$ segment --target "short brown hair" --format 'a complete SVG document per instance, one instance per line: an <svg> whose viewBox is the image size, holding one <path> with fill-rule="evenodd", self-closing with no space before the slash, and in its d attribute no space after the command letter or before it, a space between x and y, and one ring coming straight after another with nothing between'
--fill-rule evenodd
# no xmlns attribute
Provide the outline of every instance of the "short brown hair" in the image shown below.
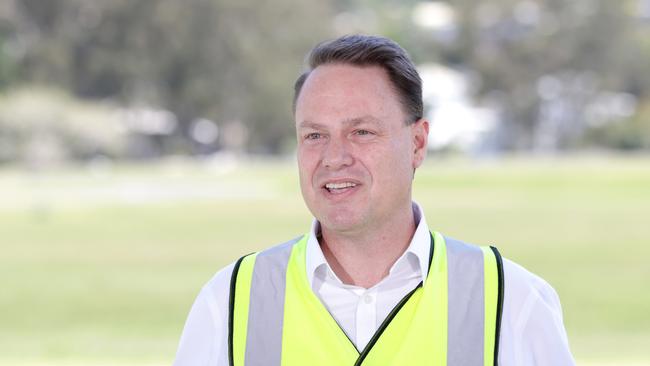
<svg viewBox="0 0 650 366"><path fill-rule="evenodd" d="M362 35L348 35L332 40L323 42L315 46L307 57L308 69L297 78L294 87L293 110L295 114L296 103L302 87L312 70L322 65L337 63L349 64L357 66L379 66L387 72L389 79L398 95L404 111L408 117L406 124L412 124L423 117L422 84L421 79L407 52L395 42L385 37Z"/></svg>

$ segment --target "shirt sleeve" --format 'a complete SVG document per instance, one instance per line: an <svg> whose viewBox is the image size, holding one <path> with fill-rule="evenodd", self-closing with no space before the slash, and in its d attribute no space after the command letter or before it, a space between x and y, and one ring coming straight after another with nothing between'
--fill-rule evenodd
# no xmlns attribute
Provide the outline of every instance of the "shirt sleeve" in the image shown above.
<svg viewBox="0 0 650 366"><path fill-rule="evenodd" d="M500 364L504 366L540 366L544 365L565 366L574 366L575 362L571 354L567 336L563 322L562 311L559 297L555 291L547 282L516 264L504 259L505 283L505 290L504 313L500 341L501 345Z"/></svg>
<svg viewBox="0 0 650 366"><path fill-rule="evenodd" d="M228 304L230 279L234 265L232 264L220 271L202 288L191 309L185 324L173 366L215 366L228 364L228 348L227 344L228 324Z"/></svg>

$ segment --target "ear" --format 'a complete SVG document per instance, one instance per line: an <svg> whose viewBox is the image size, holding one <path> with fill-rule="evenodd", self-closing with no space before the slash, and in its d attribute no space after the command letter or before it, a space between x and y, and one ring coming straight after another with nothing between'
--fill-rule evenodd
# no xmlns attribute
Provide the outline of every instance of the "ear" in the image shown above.
<svg viewBox="0 0 650 366"><path fill-rule="evenodd" d="M429 123L426 119L422 118L411 125L411 129L413 149L413 169L417 168L421 165L423 161L426 156L428 143Z"/></svg>

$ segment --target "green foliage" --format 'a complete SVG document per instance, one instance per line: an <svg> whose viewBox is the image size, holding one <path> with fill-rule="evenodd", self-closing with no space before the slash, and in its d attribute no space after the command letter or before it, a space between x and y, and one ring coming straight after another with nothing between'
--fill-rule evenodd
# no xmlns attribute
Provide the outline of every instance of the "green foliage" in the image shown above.
<svg viewBox="0 0 650 366"><path fill-rule="evenodd" d="M251 0L150 0L146 1L8 0L0 4L0 90L27 84L49 85L82 99L109 99L127 108L148 108L168 110L177 115L180 126L166 145L166 153L197 153L196 142L189 138L194 120L202 118L214 121L221 127L237 123L247 126L247 151L281 153L293 138L290 107L293 81L299 72L304 55L316 42L344 33L376 33L391 37L404 46L418 63L437 62L465 71L472 81L470 92L479 104L496 107L501 125L494 137L498 150L562 150L594 145L618 148L648 148L626 127L620 132L593 131L590 111L604 93L623 93L643 102L650 92L650 53L650 29L634 0L615 1L603 0L560 1L502 0L435 2L452 5L453 24L443 30L421 27L413 20L420 1L325 0L259 2ZM550 137L553 142L550 146L544 144Z"/></svg>
<svg viewBox="0 0 650 366"><path fill-rule="evenodd" d="M34 167L59 163L69 158L76 159L88 159L96 155L122 156L126 147L126 136L120 128L122 125L114 108L102 103L78 100L61 91L40 87L32 86L10 89L4 94L0 94L0 162L20 161Z"/></svg>
<svg viewBox="0 0 650 366"><path fill-rule="evenodd" d="M81 0L36 1L27 0L12 2L14 14L7 19L10 24L8 35L16 44L24 38L30 39L20 60L20 81L51 85L64 89L81 98L110 98L128 107L149 106L170 110L177 115L182 127L175 133L185 136L191 124L196 118L207 118L222 124L235 120L244 122L255 133L250 143L252 148L259 146L275 152L290 132L292 82L298 73L306 50L327 34L329 13L327 2L311 0L296 4L291 1L258 2L254 1L208 0L172 1L168 0L136 1L121 0L92 2Z"/></svg>
<svg viewBox="0 0 650 366"><path fill-rule="evenodd" d="M650 101L647 101L640 105L637 112L633 117L626 120L593 128L587 136L587 141L599 146L607 146L615 149L632 151L646 149L650 149Z"/></svg>
<svg viewBox="0 0 650 366"><path fill-rule="evenodd" d="M14 60L7 54L6 50L8 47L5 39L0 30L0 91L8 87L12 82L15 75L15 68Z"/></svg>

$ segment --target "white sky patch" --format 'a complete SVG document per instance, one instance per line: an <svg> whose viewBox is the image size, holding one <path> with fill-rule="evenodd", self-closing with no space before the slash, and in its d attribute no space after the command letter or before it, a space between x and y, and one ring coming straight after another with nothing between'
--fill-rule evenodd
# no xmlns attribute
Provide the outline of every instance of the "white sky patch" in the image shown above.
<svg viewBox="0 0 650 366"><path fill-rule="evenodd" d="M456 23L456 17L454 9L450 4L439 1L427 1L418 3L413 9L412 18L413 22L419 26L430 29L441 30L454 27Z"/></svg>
<svg viewBox="0 0 650 366"><path fill-rule="evenodd" d="M429 147L433 149L439 149L453 145L464 150L470 150L480 144L483 137L496 126L496 112L488 108L476 106L471 100L469 93L469 84L468 77L461 72L436 64L426 64L418 66L423 82L423 98L429 109L427 116L430 122Z"/></svg>

